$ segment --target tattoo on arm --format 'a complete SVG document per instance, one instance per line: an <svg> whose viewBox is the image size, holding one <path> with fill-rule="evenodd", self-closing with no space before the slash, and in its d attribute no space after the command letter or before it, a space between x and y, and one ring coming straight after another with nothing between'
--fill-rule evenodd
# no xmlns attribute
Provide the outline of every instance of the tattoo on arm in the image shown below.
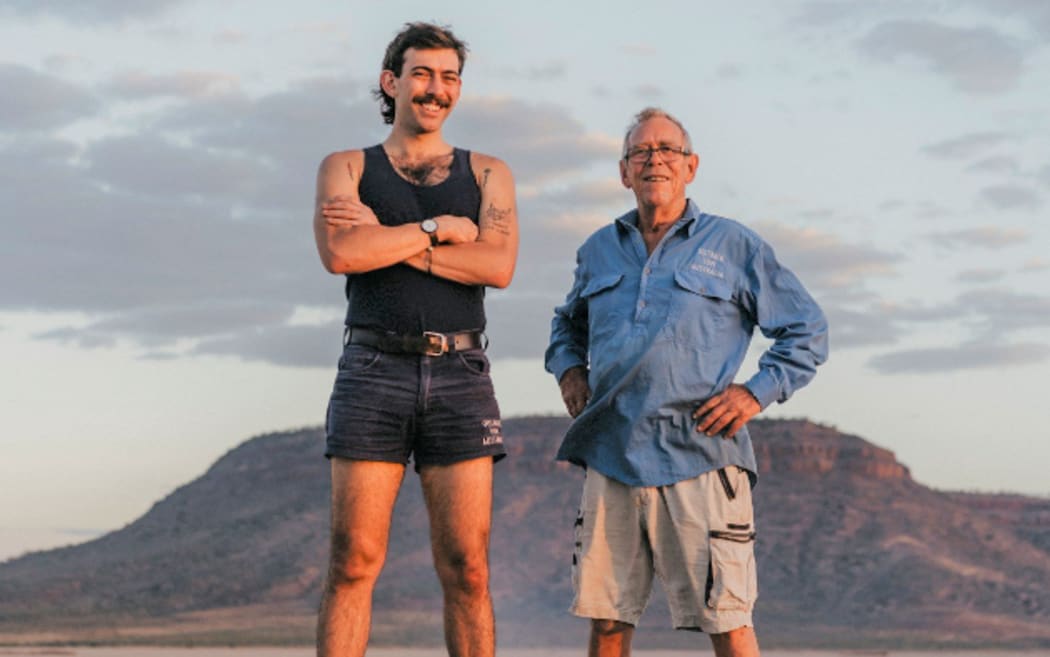
<svg viewBox="0 0 1050 657"><path fill-rule="evenodd" d="M355 178L354 171L351 163L347 161L346 165L347 171L350 179L352 182Z"/></svg>
<svg viewBox="0 0 1050 657"><path fill-rule="evenodd" d="M491 172L491 168L487 167L483 170L483 174L480 186L483 191L486 186Z"/></svg>
<svg viewBox="0 0 1050 657"><path fill-rule="evenodd" d="M485 210L481 224L482 229L492 230L504 236L510 235L511 231L510 223L512 212L512 208L497 209L494 204L490 203L489 207Z"/></svg>

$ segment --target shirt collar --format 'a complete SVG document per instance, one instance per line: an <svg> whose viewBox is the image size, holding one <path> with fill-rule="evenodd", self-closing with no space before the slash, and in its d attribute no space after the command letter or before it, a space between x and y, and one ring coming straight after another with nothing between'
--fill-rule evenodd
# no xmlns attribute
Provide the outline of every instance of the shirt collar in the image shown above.
<svg viewBox="0 0 1050 657"><path fill-rule="evenodd" d="M676 222L672 230L677 231L686 228L690 236L694 234L700 222L698 220L702 215L697 205L689 198L687 198L687 203L682 216ZM636 207L617 218L615 221L622 226L630 226L637 229L638 225L638 212Z"/></svg>

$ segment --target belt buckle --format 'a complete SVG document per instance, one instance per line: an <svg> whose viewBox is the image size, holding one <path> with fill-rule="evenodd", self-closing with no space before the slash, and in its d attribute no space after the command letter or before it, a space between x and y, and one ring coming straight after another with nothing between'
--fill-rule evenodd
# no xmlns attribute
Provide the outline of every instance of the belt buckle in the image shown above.
<svg viewBox="0 0 1050 657"><path fill-rule="evenodd" d="M425 343L423 354L429 356L441 356L448 351L448 339L446 335L442 333L424 331L422 335Z"/></svg>

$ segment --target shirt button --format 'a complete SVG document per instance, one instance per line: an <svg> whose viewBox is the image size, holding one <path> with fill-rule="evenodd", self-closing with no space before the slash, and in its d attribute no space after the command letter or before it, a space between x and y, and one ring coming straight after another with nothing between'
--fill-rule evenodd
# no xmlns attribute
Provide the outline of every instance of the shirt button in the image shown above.
<svg viewBox="0 0 1050 657"><path fill-rule="evenodd" d="M652 272L651 268L647 267L644 271L645 274L647 275L651 275L652 273Z"/></svg>
<svg viewBox="0 0 1050 657"><path fill-rule="evenodd" d="M644 308L646 307L646 303L643 299L642 301L639 301L639 308Z"/></svg>

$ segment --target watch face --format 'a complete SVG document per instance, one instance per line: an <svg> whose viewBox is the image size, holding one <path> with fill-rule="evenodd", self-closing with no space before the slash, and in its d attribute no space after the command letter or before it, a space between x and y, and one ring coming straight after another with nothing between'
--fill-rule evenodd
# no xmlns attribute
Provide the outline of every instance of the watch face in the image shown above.
<svg viewBox="0 0 1050 657"><path fill-rule="evenodd" d="M433 219L427 219L421 222L421 227L424 232L429 233L427 234L436 232L438 226L437 222Z"/></svg>

